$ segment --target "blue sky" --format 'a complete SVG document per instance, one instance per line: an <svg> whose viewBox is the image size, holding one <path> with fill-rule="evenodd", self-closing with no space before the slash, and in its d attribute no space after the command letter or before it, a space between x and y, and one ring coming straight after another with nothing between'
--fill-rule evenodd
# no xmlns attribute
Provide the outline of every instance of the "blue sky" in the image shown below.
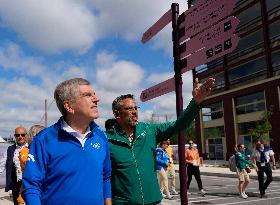
<svg viewBox="0 0 280 205"><path fill-rule="evenodd" d="M60 114L53 100L53 92L56 85L63 80L75 77L82 77L89 80L97 94L101 99L99 104L100 118L96 120L99 125L104 126L104 121L112 116L111 103L118 95L130 93L134 94L140 107L140 120L146 120L151 118L152 113L161 116L167 115L169 119L175 119L175 92L165 95L144 103L140 102L141 91L168 79L173 76L173 67L171 29L171 23L146 44L142 44L140 40L143 33L165 13L169 10L172 2L177 2L180 6L180 14L187 9L187 1L152 0L131 1L119 0L28 0L1 0L0 5L0 125L0 136L6 137L13 134L14 128L18 126L24 126L28 129L33 124L43 124L44 106L44 99L48 100L48 125L53 124L59 118ZM186 106L191 98L192 82L191 72L183 74L183 87L184 105Z"/></svg>

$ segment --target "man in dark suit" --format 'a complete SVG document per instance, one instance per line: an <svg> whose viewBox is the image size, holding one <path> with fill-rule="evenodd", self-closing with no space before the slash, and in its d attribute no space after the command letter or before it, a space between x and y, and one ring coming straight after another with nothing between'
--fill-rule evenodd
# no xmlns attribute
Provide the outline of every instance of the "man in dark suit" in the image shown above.
<svg viewBox="0 0 280 205"><path fill-rule="evenodd" d="M27 132L25 128L23 127L17 127L15 130L15 134L14 134L16 141L16 143L8 147L7 151L6 170L6 183L5 192L7 192L12 189L13 200L15 205L18 205L17 199L19 194L19 192L21 185L21 179L22 175L18 156L19 152L24 146L28 146L27 143Z"/></svg>

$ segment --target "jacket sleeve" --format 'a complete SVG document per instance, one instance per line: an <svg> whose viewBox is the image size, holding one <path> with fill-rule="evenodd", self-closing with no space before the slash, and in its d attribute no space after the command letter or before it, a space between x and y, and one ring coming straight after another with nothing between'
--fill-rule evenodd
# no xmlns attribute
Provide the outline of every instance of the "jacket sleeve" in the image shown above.
<svg viewBox="0 0 280 205"><path fill-rule="evenodd" d="M5 192L7 192L12 189L12 177L13 161L13 147L11 146L9 146L7 150L7 157L5 166L6 172L6 181Z"/></svg>
<svg viewBox="0 0 280 205"><path fill-rule="evenodd" d="M192 99L189 104L187 108L182 112L176 121L158 124L153 125L151 126L155 126L156 132L155 130L156 136L156 143L158 143L161 141L166 140L171 137L183 131L188 128L195 118L198 113L200 109L198 105L196 105L195 101Z"/></svg>
<svg viewBox="0 0 280 205"><path fill-rule="evenodd" d="M103 180L104 194L103 192L104 199L109 198L111 198L111 166L110 155L109 144L107 140L106 142L106 156L104 160L103 171Z"/></svg>
<svg viewBox="0 0 280 205"><path fill-rule="evenodd" d="M162 154L163 154L161 150L160 149L156 149L156 162L157 164L162 166L167 167L166 162L167 161L163 159Z"/></svg>
<svg viewBox="0 0 280 205"><path fill-rule="evenodd" d="M251 161L244 159L240 157L240 154L236 153L235 155L236 161L236 165L237 163L238 168L242 168L240 166L240 162L243 163L250 165L252 168L253 164Z"/></svg>
<svg viewBox="0 0 280 205"><path fill-rule="evenodd" d="M25 170L23 176L23 189L22 194L23 192L24 199L27 205L41 205L41 194L42 190L41 189L43 181L45 177L46 171L46 156L47 156L45 152L43 143L37 138L35 138L32 143L26 164Z"/></svg>

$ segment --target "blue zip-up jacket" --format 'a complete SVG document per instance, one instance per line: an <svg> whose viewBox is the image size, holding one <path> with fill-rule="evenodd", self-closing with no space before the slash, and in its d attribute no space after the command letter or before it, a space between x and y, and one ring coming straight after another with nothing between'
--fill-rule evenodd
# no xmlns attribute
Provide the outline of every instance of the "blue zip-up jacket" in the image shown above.
<svg viewBox="0 0 280 205"><path fill-rule="evenodd" d="M157 148L156 149L156 170L161 170L163 168L167 168L167 167L166 163L170 160L167 152L166 151L166 150L161 147Z"/></svg>
<svg viewBox="0 0 280 205"><path fill-rule="evenodd" d="M104 205L104 198L111 198L111 165L108 141L104 132L98 125L93 122L90 125L91 133L88 134L83 148L78 139L61 128L61 124L62 118L57 123L41 131L34 139L31 146L23 177L23 195L27 205L38 205L42 204L47 205Z"/></svg>

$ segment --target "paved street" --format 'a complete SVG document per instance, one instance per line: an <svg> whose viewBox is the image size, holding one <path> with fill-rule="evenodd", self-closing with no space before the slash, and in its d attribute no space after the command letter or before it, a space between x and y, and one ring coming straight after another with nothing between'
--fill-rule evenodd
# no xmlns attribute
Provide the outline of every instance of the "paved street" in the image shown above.
<svg viewBox="0 0 280 205"><path fill-rule="evenodd" d="M203 185L208 194L203 197L198 192L196 181L193 179L190 190L191 194L192 195L188 195L188 200L190 205L200 204L215 205L232 205L236 204L247 205L280 205L280 185L279 181L274 182L268 187L267 194L268 198L261 199L258 195L258 180L252 180L247 190L248 199L239 198L237 189L237 185L238 181L234 178L223 177L211 176L202 176ZM171 205L180 204L180 197L175 195L175 200L162 200L165 205L169 204ZM178 183L178 176L177 181Z"/></svg>
<svg viewBox="0 0 280 205"><path fill-rule="evenodd" d="M202 179L204 187L208 193L204 198L198 192L197 185L195 179L192 181L190 190L192 194L188 196L189 198L189 205L201 204L216 205L232 205L236 204L247 205L280 205L280 169L273 171L273 175L275 180L269 187L267 193L268 199L260 199L258 196L258 183L256 179L256 175L255 171L252 171L251 176L251 182L247 190L247 195L250 197L246 200L239 198L237 188L237 182L236 173L230 172L228 168L224 168L213 166L213 162L209 161L206 165L200 168L202 175ZM11 199L8 193L5 193L3 188L5 181L5 176L3 172L2 175L0 173L0 205L12 205ZM163 200L163 205L177 205L181 204L179 195L174 196L174 200ZM179 184L178 165L175 165L177 177L177 190L179 190ZM227 162L220 162L220 164L224 164Z"/></svg>

